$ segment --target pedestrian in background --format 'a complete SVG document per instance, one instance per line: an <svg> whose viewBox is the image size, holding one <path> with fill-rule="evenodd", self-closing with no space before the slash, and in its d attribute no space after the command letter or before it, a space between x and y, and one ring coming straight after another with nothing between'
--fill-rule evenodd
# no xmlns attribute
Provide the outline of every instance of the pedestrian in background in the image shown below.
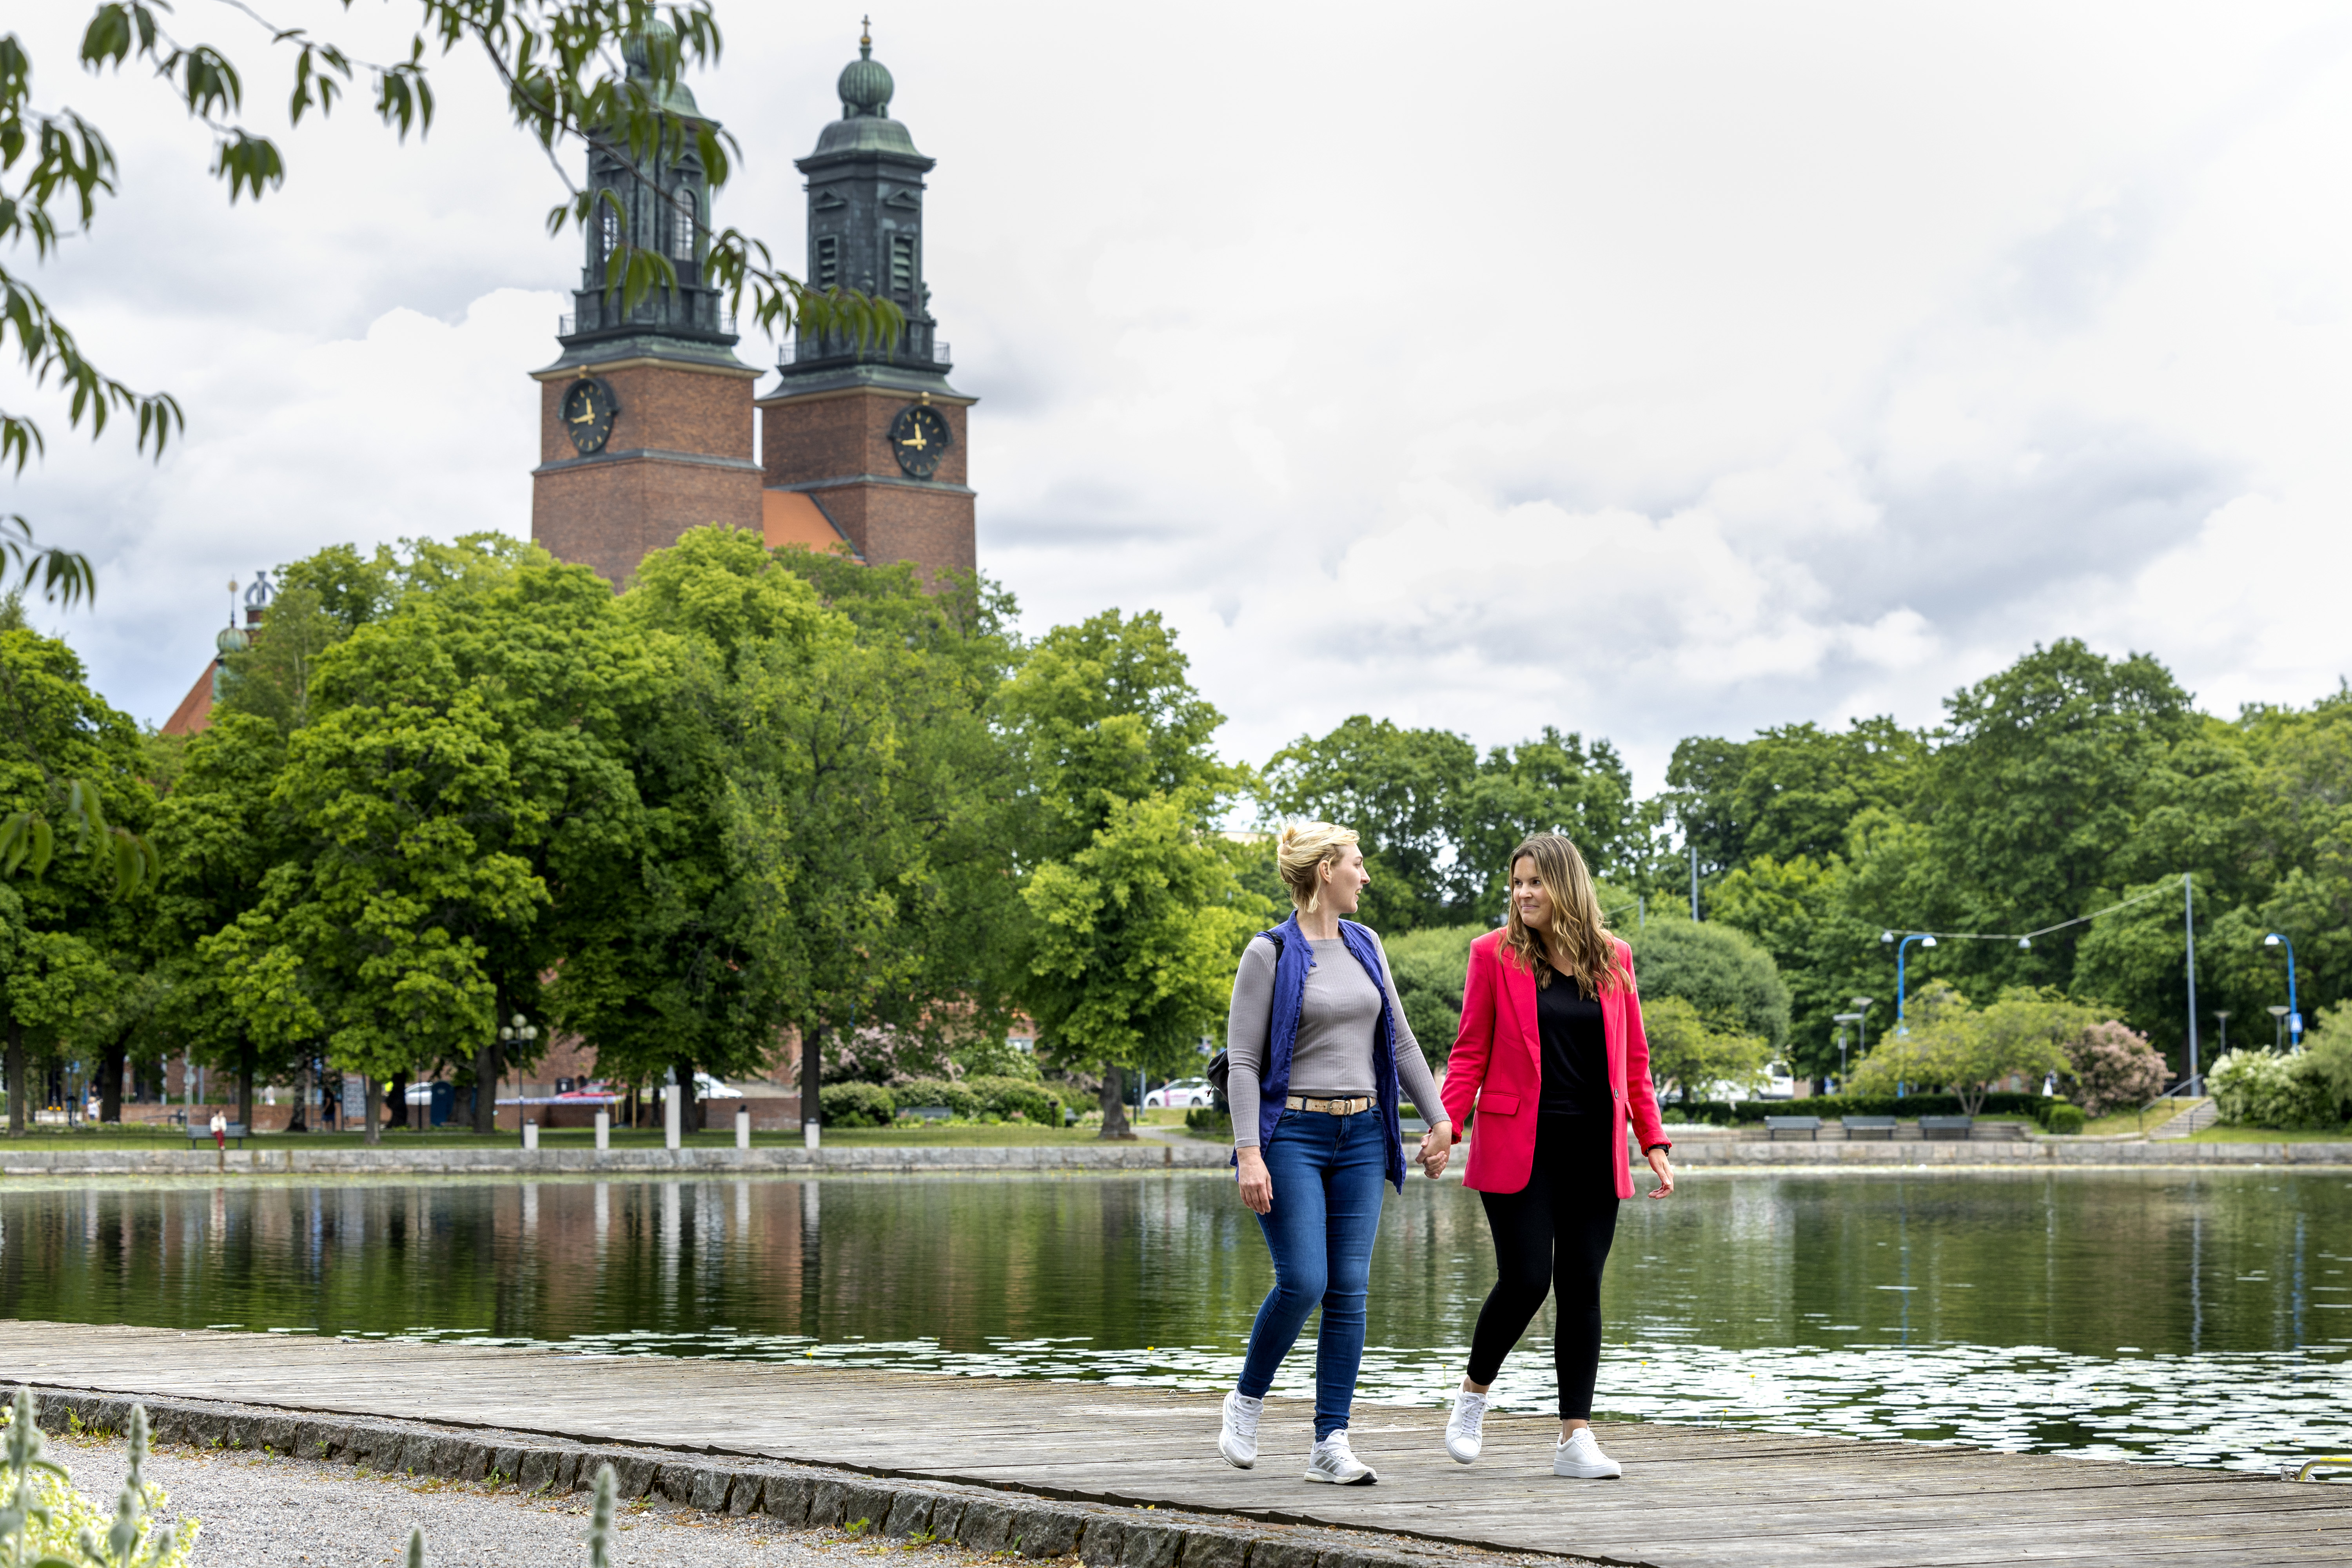
<svg viewBox="0 0 2352 1568"><path fill-rule="evenodd" d="M225 1152L225 1141L227 1123L223 1110L216 1109L210 1119L209 1127L216 1143L216 1151Z"/></svg>
<svg viewBox="0 0 2352 1568"><path fill-rule="evenodd" d="M1467 1370L1444 1435L1449 1456L1465 1465L1480 1455L1487 1389L1548 1294L1555 1295L1554 1357L1561 1431L1552 1470L1560 1478L1617 1479L1622 1468L1601 1450L1589 1425L1602 1338L1600 1289L1621 1200L1634 1195L1625 1147L1629 1119L1658 1182L1650 1197L1671 1196L1675 1181L1650 1074L1630 948L1607 929L1585 861L1566 837L1542 833L1522 842L1510 859L1508 924L1476 939L1470 948L1460 1029L1448 1061L1444 1104L1456 1127L1476 1115L1464 1183L1480 1193L1496 1247L1498 1277L1477 1318Z"/></svg>
<svg viewBox="0 0 2352 1568"><path fill-rule="evenodd" d="M1370 1258L1387 1181L1402 1188L1405 1172L1399 1105L1408 1093L1431 1128L1418 1155L1431 1177L1442 1173L1453 1142L1428 1065L1404 1018L1380 940L1369 928L1341 917L1355 913L1369 879L1356 832L1318 822L1284 827L1276 848L1279 870L1296 905L1289 920L1254 939L1242 957L1231 1001L1226 1057L1240 1197L1258 1217L1275 1266L1276 1283L1257 1312L1237 1387L1224 1401L1219 1452L1231 1465L1253 1468L1263 1398L1308 1314L1320 1304L1314 1433L1306 1479L1344 1485L1372 1484L1378 1474L1351 1452L1346 1429L1363 1346Z"/></svg>

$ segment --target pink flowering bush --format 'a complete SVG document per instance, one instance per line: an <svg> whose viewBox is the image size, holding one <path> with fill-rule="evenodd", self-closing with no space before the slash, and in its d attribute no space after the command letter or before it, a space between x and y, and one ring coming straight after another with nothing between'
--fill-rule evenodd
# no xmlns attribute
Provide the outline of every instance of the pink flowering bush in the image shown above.
<svg viewBox="0 0 2352 1568"><path fill-rule="evenodd" d="M2065 1045L2072 1068L2068 1078L2069 1096L2092 1118L2146 1103L2163 1089L2168 1075L2165 1060L2149 1044L2147 1037L2118 1021L2110 1020L2086 1027Z"/></svg>

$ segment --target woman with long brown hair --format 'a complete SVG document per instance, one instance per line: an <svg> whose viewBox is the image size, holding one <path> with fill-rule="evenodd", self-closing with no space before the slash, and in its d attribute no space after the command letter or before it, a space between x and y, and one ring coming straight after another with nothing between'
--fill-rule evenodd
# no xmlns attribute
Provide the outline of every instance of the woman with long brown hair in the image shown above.
<svg viewBox="0 0 2352 1568"><path fill-rule="evenodd" d="M1445 1431L1448 1454L1465 1465L1479 1456L1487 1388L1549 1293L1556 1295L1554 1354L1562 1433L1553 1458L1555 1476L1615 1479L1622 1468L1601 1450L1589 1425L1602 1334L1599 1291L1621 1199L1634 1195L1624 1144L1629 1119L1658 1181L1651 1198L1670 1196L1675 1180L1651 1080L1630 949L1606 927L1588 868L1572 842L1557 834L1528 837L1510 858L1508 924L1475 941L1469 956L1461 1023L1442 1094L1454 1128L1476 1116L1464 1180L1481 1195L1495 1242L1498 1277L1477 1319L1466 1376Z"/></svg>

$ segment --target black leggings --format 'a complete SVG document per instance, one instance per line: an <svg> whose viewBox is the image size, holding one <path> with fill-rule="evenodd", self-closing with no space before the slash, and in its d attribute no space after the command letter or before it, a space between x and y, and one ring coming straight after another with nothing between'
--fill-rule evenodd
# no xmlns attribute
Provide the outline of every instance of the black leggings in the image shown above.
<svg viewBox="0 0 2352 1568"><path fill-rule="evenodd" d="M1541 1114L1528 1185L1517 1194L1481 1194L1494 1238L1499 1276L1476 1321L1468 1369L1470 1383L1488 1385L1550 1291L1557 1294L1554 1349L1560 1419L1590 1419L1601 1342L1601 1283L1617 1218L1616 1163L1625 1159L1621 1147L1612 1149L1612 1116Z"/></svg>

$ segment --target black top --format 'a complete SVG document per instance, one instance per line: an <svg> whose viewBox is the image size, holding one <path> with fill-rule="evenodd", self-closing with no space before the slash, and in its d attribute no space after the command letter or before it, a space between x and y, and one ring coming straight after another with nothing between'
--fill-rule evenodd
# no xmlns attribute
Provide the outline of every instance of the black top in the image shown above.
<svg viewBox="0 0 2352 1568"><path fill-rule="evenodd" d="M1583 996L1573 979L1554 973L1550 984L1538 989L1538 1011L1542 1056L1542 1089L1539 1110L1544 1114L1606 1113L1613 1104L1609 1084L1601 1007L1599 1000Z"/></svg>

